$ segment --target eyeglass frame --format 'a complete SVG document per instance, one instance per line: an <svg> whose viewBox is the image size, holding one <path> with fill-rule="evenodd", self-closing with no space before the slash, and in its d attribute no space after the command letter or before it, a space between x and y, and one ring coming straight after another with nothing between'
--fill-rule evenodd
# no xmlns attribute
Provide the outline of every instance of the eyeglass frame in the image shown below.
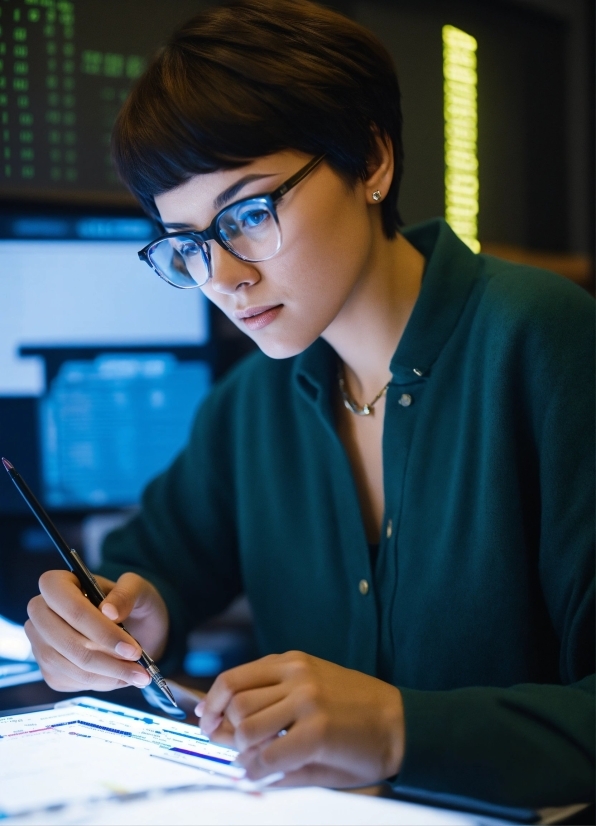
<svg viewBox="0 0 596 826"><path fill-rule="evenodd" d="M246 202L257 200L265 201L270 209L277 224L279 225L275 204L321 163L325 156L324 152L311 160L272 192L257 194L237 200L223 207L215 216L208 227L204 231L190 230L179 230L159 236L138 252L139 259L147 264L162 280L174 287L188 289L172 283L154 266L149 257L149 251L163 241L178 237L189 237L203 245L208 241L213 240L225 250L241 260L255 262L269 259L279 252L280 247L270 256L264 259L249 259L243 256L229 246L221 236L218 227L218 222L221 216L230 209ZM196 287L205 286L213 276L210 253L208 246L204 256L208 274L207 279Z"/></svg>

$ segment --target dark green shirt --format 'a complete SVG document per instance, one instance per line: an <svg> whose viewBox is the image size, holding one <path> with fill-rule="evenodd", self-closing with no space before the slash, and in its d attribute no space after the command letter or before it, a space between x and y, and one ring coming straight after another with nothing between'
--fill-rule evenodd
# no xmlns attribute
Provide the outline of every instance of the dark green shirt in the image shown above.
<svg viewBox="0 0 596 826"><path fill-rule="evenodd" d="M245 591L253 609L261 653L298 649L385 680L401 688L405 704L406 754L396 785L471 796L509 805L544 806L591 800L593 794L594 714L593 522L594 496L594 302L584 291L556 275L472 253L442 221L432 221L403 233L427 260L420 295L390 366L393 376L387 394L383 441L385 512L377 559L373 571L352 470L336 430L337 356L322 339L294 358L274 361L258 352L236 367L218 384L199 410L188 446L169 469L146 488L141 514L105 542L103 574L114 578L128 569L153 581L166 599L173 623L169 659L181 655L186 631Z"/></svg>

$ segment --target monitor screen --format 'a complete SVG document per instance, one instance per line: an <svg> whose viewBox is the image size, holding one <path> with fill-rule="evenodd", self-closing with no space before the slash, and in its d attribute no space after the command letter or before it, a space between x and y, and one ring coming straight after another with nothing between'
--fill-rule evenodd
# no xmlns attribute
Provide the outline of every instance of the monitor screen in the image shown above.
<svg viewBox="0 0 596 826"><path fill-rule="evenodd" d="M130 89L162 42L179 23L197 13L206 4L198 0L125 0L3 0L0 6L0 132L2 147L0 163L0 195L52 199L73 196L79 201L97 202L98 197L109 203L132 200L118 180L109 157L110 132L117 112Z"/></svg>
<svg viewBox="0 0 596 826"><path fill-rule="evenodd" d="M148 219L133 217L91 216L69 218L26 215L3 219L0 232L0 452L14 463L50 509L108 509L136 504L146 481L167 466L186 441L195 410L211 384L207 303L200 290L176 290L159 279L136 255L155 230ZM19 502L5 484L0 487L0 511L13 511Z"/></svg>

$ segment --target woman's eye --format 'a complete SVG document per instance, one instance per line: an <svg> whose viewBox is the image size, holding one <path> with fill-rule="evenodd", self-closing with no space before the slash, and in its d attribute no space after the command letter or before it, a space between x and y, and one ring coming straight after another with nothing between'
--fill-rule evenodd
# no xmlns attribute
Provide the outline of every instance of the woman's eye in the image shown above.
<svg viewBox="0 0 596 826"><path fill-rule="evenodd" d="M243 228L251 229L260 226L269 217L269 213L267 210L259 209L257 210L252 210L243 214L241 217L241 224Z"/></svg>
<svg viewBox="0 0 596 826"><path fill-rule="evenodd" d="M178 253L184 257L190 257L195 255L199 252L199 248L198 244L194 241L179 241L176 246Z"/></svg>

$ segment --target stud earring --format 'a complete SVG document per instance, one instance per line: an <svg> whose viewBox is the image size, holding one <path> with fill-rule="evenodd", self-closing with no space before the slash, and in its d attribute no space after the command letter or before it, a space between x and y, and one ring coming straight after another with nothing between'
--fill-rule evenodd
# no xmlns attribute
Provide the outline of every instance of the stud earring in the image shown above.
<svg viewBox="0 0 596 826"><path fill-rule="evenodd" d="M377 202L381 200L381 192L378 190L376 190L376 191L372 193L372 197L375 202Z"/></svg>

